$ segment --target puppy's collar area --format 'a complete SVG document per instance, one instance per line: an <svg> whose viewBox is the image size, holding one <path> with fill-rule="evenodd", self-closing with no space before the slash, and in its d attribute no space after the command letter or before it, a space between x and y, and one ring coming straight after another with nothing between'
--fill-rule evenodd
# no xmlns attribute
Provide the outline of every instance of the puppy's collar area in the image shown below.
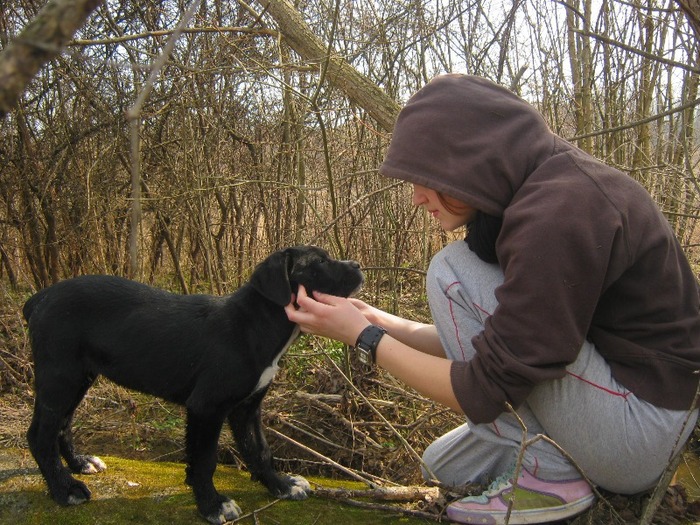
<svg viewBox="0 0 700 525"><path fill-rule="evenodd" d="M256 386L251 393L249 397L268 387L279 369L279 359L285 354L288 349L299 336L300 334L300 327L296 325L290 337L279 353L274 358L271 364L263 370Z"/></svg>

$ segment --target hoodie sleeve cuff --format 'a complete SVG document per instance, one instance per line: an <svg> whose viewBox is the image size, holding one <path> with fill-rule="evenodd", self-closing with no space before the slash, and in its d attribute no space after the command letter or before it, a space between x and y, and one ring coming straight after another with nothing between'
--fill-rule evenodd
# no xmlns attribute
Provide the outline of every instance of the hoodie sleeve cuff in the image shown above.
<svg viewBox="0 0 700 525"><path fill-rule="evenodd" d="M477 424L484 423L489 423L496 419L505 409L505 405L500 405L492 400L479 386L479 382L475 380L472 363L468 361L453 361L450 370L450 378L452 387L456 398L462 410L470 422Z"/></svg>

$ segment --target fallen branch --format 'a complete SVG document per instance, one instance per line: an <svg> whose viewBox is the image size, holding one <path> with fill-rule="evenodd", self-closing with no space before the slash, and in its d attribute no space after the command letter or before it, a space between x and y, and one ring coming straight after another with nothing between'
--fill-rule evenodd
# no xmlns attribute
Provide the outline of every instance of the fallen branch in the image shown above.
<svg viewBox="0 0 700 525"><path fill-rule="evenodd" d="M442 499L441 493L438 487L410 486L397 486L393 487L377 487L373 489L358 489L360 490L320 487L314 488L314 494L323 497L342 500L354 498L366 498L379 501L412 502L420 501L432 504Z"/></svg>

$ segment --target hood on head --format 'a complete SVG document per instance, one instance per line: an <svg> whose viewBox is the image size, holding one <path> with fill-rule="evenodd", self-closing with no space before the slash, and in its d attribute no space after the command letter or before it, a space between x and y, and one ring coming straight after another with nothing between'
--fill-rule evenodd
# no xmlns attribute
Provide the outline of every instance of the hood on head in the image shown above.
<svg viewBox="0 0 700 525"><path fill-rule="evenodd" d="M508 90L486 79L468 75L449 74L438 76L411 97L399 114L385 159L379 170L382 175L421 185L453 197L495 217L501 216L517 191L532 171L554 153L555 137L539 112L529 104Z"/></svg>

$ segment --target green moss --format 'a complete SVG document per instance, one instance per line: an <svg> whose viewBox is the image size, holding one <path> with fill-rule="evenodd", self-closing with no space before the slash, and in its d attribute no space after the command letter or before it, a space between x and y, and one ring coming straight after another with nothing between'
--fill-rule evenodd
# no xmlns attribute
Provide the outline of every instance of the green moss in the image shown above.
<svg viewBox="0 0 700 525"><path fill-rule="evenodd" d="M84 505L64 508L57 506L48 496L44 483L27 452L3 450L0 462L0 524L27 525L81 525L166 524L171 525L207 523L198 516L191 491L184 483L184 465L177 463L135 461L112 457L103 457L109 469L101 474L78 477L88 485L92 493L92 500ZM234 498L245 514L256 511L256 518L250 516L237 522L244 524L322 525L383 524L399 524L414 525L430 523L424 520L402 517L397 514L356 508L333 501L312 496L304 501L275 501L259 483L251 481L249 475L229 466L219 465L215 474L214 483L219 491ZM313 478L308 481L327 487L363 488L357 483ZM9 454L16 456L15 461L8 459Z"/></svg>

